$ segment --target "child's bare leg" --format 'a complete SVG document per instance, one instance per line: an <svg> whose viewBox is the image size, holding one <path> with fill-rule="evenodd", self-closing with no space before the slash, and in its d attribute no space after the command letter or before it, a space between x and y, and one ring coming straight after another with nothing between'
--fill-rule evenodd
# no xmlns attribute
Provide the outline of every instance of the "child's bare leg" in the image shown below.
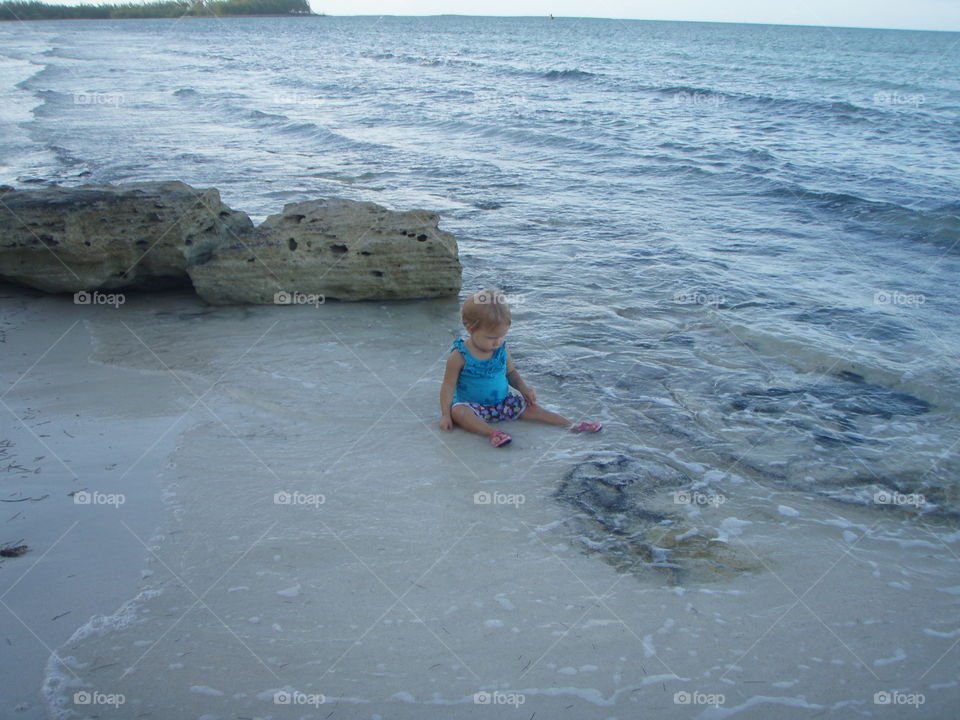
<svg viewBox="0 0 960 720"><path fill-rule="evenodd" d="M481 419L468 407L460 406L451 408L451 417L455 424L471 432L483 435L488 437L497 430Z"/></svg>
<svg viewBox="0 0 960 720"><path fill-rule="evenodd" d="M544 422L553 425L571 426L573 423L566 418L558 414L548 410L538 405L528 405L524 412L520 415L520 419Z"/></svg>

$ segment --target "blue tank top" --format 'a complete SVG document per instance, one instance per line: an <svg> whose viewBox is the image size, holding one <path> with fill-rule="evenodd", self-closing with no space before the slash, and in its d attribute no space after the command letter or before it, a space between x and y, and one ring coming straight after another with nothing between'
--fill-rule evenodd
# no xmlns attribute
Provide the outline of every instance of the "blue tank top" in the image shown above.
<svg viewBox="0 0 960 720"><path fill-rule="evenodd" d="M506 375L507 362L506 343L500 346L488 360L479 360L472 355L466 347L463 338L454 341L451 351L458 350L463 354L465 362L458 379L453 402L471 402L486 405L495 405L503 401L509 394L509 385Z"/></svg>

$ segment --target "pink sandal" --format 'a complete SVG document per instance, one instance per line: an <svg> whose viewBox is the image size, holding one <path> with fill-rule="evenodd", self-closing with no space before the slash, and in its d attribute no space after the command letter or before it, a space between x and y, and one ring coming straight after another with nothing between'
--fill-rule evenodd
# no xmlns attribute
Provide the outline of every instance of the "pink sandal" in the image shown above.
<svg viewBox="0 0 960 720"><path fill-rule="evenodd" d="M581 433L586 432L595 433L601 431L603 426L599 423L590 423L585 421L571 426L570 431L574 433Z"/></svg>
<svg viewBox="0 0 960 720"><path fill-rule="evenodd" d="M489 436L489 442L494 447L500 447L512 441L512 438L504 432L497 430Z"/></svg>

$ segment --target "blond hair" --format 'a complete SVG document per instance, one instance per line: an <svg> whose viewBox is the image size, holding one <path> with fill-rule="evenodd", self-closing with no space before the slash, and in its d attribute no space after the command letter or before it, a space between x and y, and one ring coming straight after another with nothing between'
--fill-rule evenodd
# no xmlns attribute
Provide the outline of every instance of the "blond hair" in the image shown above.
<svg viewBox="0 0 960 720"><path fill-rule="evenodd" d="M498 288L492 286L470 295L464 302L461 312L461 318L466 329L471 332L484 328L495 328L505 324L509 326L512 321L509 307L505 301L504 293Z"/></svg>

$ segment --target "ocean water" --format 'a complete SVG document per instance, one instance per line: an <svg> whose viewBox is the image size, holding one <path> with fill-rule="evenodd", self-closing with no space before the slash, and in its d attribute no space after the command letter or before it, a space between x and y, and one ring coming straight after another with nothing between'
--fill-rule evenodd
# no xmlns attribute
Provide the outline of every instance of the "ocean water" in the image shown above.
<svg viewBox="0 0 960 720"><path fill-rule="evenodd" d="M958 511L958 297L960 222L960 77L953 33L605 20L441 17L340 18L16 23L0 25L4 126L0 180L21 186L173 179L219 188L226 202L261 219L291 201L333 194L404 208L435 208L460 241L466 291L496 283L515 299L514 350L528 372L561 374L571 395L634 427L644 443L772 482L819 489L853 501L880 489L925 495L925 511Z"/></svg>
<svg viewBox="0 0 960 720"><path fill-rule="evenodd" d="M547 429L519 429L509 455L497 456L462 432L441 439L349 396L373 397L371 374L393 380L417 420L433 425L442 360L458 327L455 302L328 305L322 333L308 308L199 308L177 295L164 304L133 297L120 314L84 315L99 364L161 373L154 350L197 392L225 380L210 401L231 432L208 418L183 435L163 480L174 514L156 540L153 570L175 568L184 581L149 586L112 616L82 626L48 666L46 694L57 717L71 717L68 691L94 681L104 657L139 669L103 684L162 710L173 696L196 716L270 714L274 689L320 687L351 717L426 717L457 704L455 717L488 717L470 699L475 690L524 690L529 711L554 716L576 703L579 717L691 716L659 688L730 689L727 709L704 709L699 717L768 717L770 702L786 717L808 717L829 709L849 718L877 713L875 691L925 691L929 701L916 717L940 717L955 705L957 680L948 659L956 632L958 486L960 303L960 72L955 33L605 20L441 17L263 18L0 24L0 181L20 187L172 179L219 189L225 202L259 221L288 203L328 195L441 212L441 227L458 236L466 292L496 283L512 302L511 353L545 406L606 423L603 435L558 445ZM212 588L230 567L210 602L261 663L244 667L218 622L190 618L168 636L168 621L195 603L183 587ZM262 500L291 483L328 495L323 523ZM403 599L422 570L436 566L443 580L410 595L421 617L377 616L384 584ZM523 514L478 522L476 490L528 493ZM766 635L815 586L817 624L789 623ZM437 668L419 622L454 656ZM608 565L625 574L639 559L659 572L611 582ZM350 410L340 425L322 421L326 405ZM246 539L267 538L233 570ZM249 450L280 470L271 477L247 456ZM903 623L903 607L921 608L923 622ZM844 582L820 581L843 559ZM449 442L464 465L438 457ZM528 460L520 475L501 457Z"/></svg>

